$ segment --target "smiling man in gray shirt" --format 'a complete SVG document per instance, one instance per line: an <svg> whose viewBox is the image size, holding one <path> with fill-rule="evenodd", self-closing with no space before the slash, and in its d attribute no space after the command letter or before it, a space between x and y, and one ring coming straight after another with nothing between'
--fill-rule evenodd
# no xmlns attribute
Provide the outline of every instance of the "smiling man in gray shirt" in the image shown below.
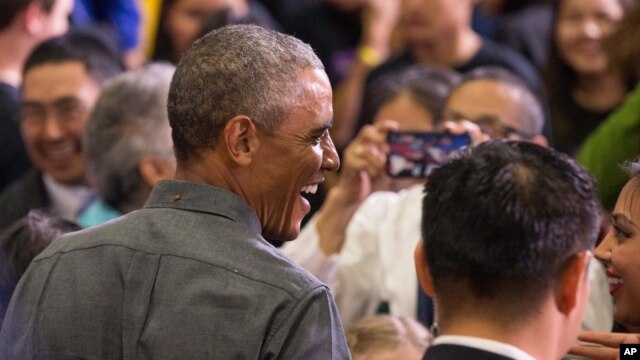
<svg viewBox="0 0 640 360"><path fill-rule="evenodd" d="M346 359L350 358L333 299L328 288L279 252L268 240L288 241L297 238L302 217L309 211L309 205L300 192L313 192L323 180L324 171L335 171L340 164L328 131L332 120L332 90L321 63L309 47L292 37L245 25L222 28L200 39L180 62L173 79L168 102L169 116L178 164L175 179L158 183L144 208L104 225L63 237L36 258L15 292L0 335L0 359L86 358L101 359L226 359Z"/></svg>

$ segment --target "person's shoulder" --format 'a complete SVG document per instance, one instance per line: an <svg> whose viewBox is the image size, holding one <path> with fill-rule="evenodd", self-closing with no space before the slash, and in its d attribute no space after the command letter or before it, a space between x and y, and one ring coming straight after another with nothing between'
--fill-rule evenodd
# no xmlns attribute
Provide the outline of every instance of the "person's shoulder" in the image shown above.
<svg viewBox="0 0 640 360"><path fill-rule="evenodd" d="M299 300L306 296L311 292L329 292L328 288L314 276L301 266L285 255L280 250L264 241L259 241L250 249L246 249L245 253L250 256L255 262L243 268L243 275L252 281L267 287L278 289L282 292L284 296L291 297Z"/></svg>
<svg viewBox="0 0 640 360"><path fill-rule="evenodd" d="M406 51L401 54L391 57L386 61L377 67L372 70L367 77L366 84L367 86L375 81L380 78L389 74L393 74L401 71L415 63L409 51Z"/></svg>
<svg viewBox="0 0 640 360"><path fill-rule="evenodd" d="M462 71L467 71L480 66L500 66L508 69L523 77L525 81L530 81L532 77L538 78L539 76L533 64L526 58L515 50L489 39L483 39L483 43L476 55L472 58L470 62L464 65Z"/></svg>
<svg viewBox="0 0 640 360"><path fill-rule="evenodd" d="M37 208L46 208L49 204L49 199L44 186L41 172L35 169L31 170L7 186L0 194L0 229L10 225L21 217L26 216L29 210Z"/></svg>
<svg viewBox="0 0 640 360"><path fill-rule="evenodd" d="M34 188L44 188L44 184L42 178L42 173L36 169L32 169L16 180L7 186L0 195L0 199L12 199L17 197L20 198L24 198L26 194L25 193L33 192Z"/></svg>
<svg viewBox="0 0 640 360"><path fill-rule="evenodd" d="M420 183L401 190L397 192L391 191L377 191L371 194L362 204L359 208L359 210L372 209L380 209L386 211L391 207L396 206L400 206L402 207L416 202L421 203L424 190L424 184Z"/></svg>
<svg viewBox="0 0 640 360"><path fill-rule="evenodd" d="M12 110L18 107L19 96L19 92L17 88L9 84L0 81L0 111L7 111L7 109ZM0 119L4 121L6 119Z"/></svg>

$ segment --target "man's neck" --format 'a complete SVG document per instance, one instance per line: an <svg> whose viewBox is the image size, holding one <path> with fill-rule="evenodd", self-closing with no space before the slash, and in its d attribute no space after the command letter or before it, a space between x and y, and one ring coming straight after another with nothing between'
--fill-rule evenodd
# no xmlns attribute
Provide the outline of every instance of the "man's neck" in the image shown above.
<svg viewBox="0 0 640 360"><path fill-rule="evenodd" d="M623 75L618 71L609 71L605 73L589 76L585 76L577 78L576 86L573 92L573 96L576 102L587 109L594 111L607 111L617 106L621 102L628 91Z"/></svg>
<svg viewBox="0 0 640 360"><path fill-rule="evenodd" d="M428 64L436 64L448 67L458 67L463 65L470 61L476 54L482 45L482 38L470 29L466 29L452 35L448 42L441 39L431 42L428 41L412 44L411 49L413 56L419 63Z"/></svg>
<svg viewBox="0 0 640 360"><path fill-rule="evenodd" d="M237 185L234 177L226 166L222 165L223 160L214 152L201 156L209 156L207 161L199 159L190 161L186 163L179 162L175 174L174 179L206 184L212 185L223 189L228 190L240 195L237 191Z"/></svg>

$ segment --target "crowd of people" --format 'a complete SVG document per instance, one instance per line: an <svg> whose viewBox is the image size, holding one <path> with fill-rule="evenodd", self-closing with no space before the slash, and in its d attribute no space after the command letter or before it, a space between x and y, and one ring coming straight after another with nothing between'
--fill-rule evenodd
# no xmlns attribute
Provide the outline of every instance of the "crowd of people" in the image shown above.
<svg viewBox="0 0 640 360"><path fill-rule="evenodd" d="M640 178L640 2L633 0L117 0L11 0L0 3L0 120L0 272L0 359L141 359L208 358L271 359L572 359L617 360L620 343L640 343L640 200L636 200ZM469 144L413 176L390 175L390 135L399 133L463 136Z"/></svg>

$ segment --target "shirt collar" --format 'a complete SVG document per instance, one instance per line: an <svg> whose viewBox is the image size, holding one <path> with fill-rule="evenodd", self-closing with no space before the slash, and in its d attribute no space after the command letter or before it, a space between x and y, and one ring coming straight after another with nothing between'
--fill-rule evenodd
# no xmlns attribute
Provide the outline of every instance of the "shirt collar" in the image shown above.
<svg viewBox="0 0 640 360"><path fill-rule="evenodd" d="M225 217L234 221L243 222L259 235L262 231L262 227L254 209L249 206L244 199L229 191L207 184L178 180L162 180L156 184L145 205L145 208L170 208L202 212L214 214Z"/></svg>
<svg viewBox="0 0 640 360"><path fill-rule="evenodd" d="M449 344L470 347L494 353L517 360L535 360L535 358L522 350L512 345L492 340L476 337L453 335L441 335L434 340L433 345L445 344Z"/></svg>
<svg viewBox="0 0 640 360"><path fill-rule="evenodd" d="M82 185L69 185L58 182L48 174L43 174L43 182L47 193L51 201L51 205L56 215L70 221L75 221L80 210L94 197L94 193L89 187Z"/></svg>

